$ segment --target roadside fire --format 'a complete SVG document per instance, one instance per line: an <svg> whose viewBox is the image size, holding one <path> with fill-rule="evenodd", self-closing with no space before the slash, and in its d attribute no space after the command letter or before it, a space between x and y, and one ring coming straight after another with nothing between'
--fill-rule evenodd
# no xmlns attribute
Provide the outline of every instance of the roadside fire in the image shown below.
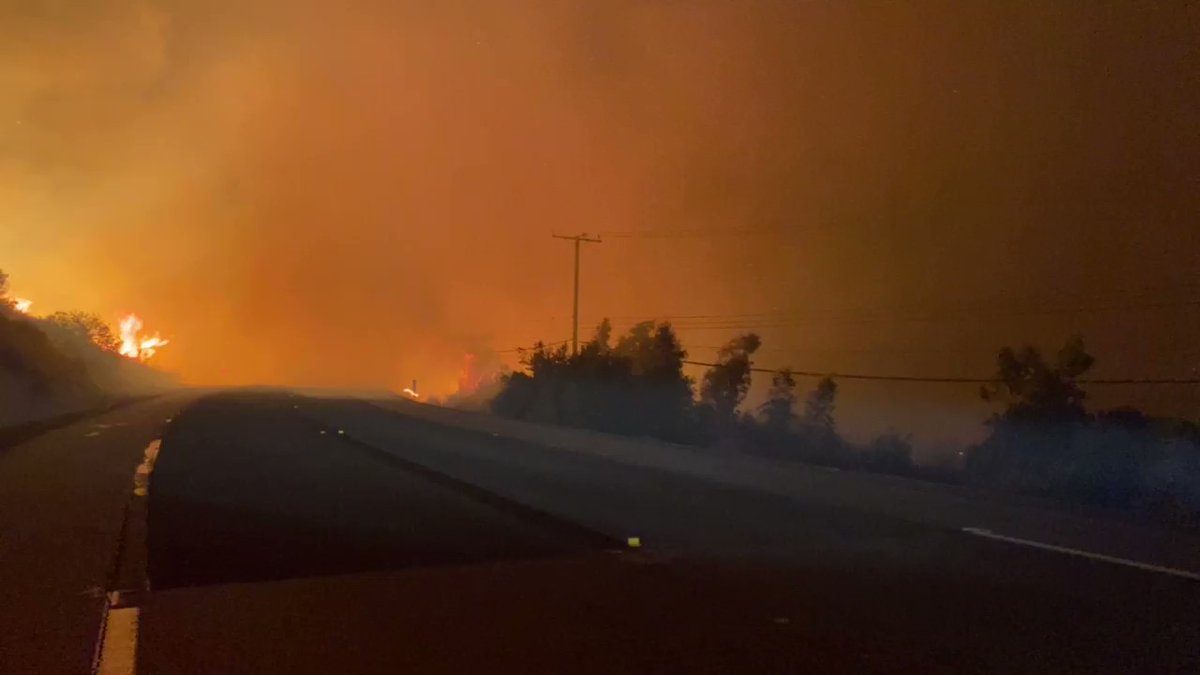
<svg viewBox="0 0 1200 675"><path fill-rule="evenodd" d="M153 357L160 348L168 344L168 340L161 338L157 332L151 336L142 336L143 321L136 314L129 314L119 322L121 344L119 348L119 353L126 357L143 361Z"/></svg>

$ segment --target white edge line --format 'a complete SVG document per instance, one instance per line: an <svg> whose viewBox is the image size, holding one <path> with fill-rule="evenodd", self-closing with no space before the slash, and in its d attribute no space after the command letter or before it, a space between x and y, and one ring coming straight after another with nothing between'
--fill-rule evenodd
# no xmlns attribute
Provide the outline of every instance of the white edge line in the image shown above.
<svg viewBox="0 0 1200 675"><path fill-rule="evenodd" d="M105 594L104 609L92 666L92 675L134 675L136 671L136 657L139 611L138 607L113 608L120 591L113 591ZM161 445L161 438L150 441L145 449L142 463L135 469L133 495L145 497L149 479Z"/></svg>
<svg viewBox="0 0 1200 675"><path fill-rule="evenodd" d="M998 534L984 528L966 527L961 531L977 536L1000 541L1056 552L1122 565L1139 569L1186 578L1193 580L1200 581L1200 573L1174 568L1162 566L1061 546L1025 539Z"/></svg>
<svg viewBox="0 0 1200 675"><path fill-rule="evenodd" d="M99 670L107 625L107 620L109 609L111 605L111 600L108 593L104 593L104 599L99 630L93 652L91 674L95 675Z"/></svg>
<svg viewBox="0 0 1200 675"><path fill-rule="evenodd" d="M138 630L139 609L135 607L108 609L104 622L104 636L95 670L96 675L133 675L136 671L136 653Z"/></svg>

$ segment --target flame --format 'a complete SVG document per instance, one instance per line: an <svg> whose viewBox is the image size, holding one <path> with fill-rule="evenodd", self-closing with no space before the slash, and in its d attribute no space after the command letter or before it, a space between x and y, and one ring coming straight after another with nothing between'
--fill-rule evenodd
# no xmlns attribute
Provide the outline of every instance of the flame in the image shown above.
<svg viewBox="0 0 1200 675"><path fill-rule="evenodd" d="M479 369L477 363L478 359L478 355L472 352L464 353L463 361L458 380L458 393L465 395L470 395L475 393L478 389L483 378L483 374Z"/></svg>
<svg viewBox="0 0 1200 675"><path fill-rule="evenodd" d="M158 349L168 344L168 340L161 338L157 332L153 336L141 337L140 332L144 324L142 320L135 314L129 314L119 322L121 341L119 353L124 356L140 360L145 360L154 356Z"/></svg>
<svg viewBox="0 0 1200 675"><path fill-rule="evenodd" d="M402 391L402 393L409 396L414 399L419 399L420 395L415 391L411 388L405 387Z"/></svg>
<svg viewBox="0 0 1200 675"><path fill-rule="evenodd" d="M14 300L14 307L16 311L24 314L28 313L33 301L24 298L16 297Z"/></svg>

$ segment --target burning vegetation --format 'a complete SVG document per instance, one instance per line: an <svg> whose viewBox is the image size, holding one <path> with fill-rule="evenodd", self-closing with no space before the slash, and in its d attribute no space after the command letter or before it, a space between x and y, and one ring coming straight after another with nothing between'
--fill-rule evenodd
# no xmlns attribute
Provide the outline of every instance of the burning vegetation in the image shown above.
<svg viewBox="0 0 1200 675"><path fill-rule="evenodd" d="M175 378L145 365L168 341L157 333L143 334L143 320L136 315L129 314L118 323L119 332L98 316L83 311L56 312L46 316L30 314L31 300L7 296L7 275L0 271L0 401L0 425L93 406L115 397L148 393L173 385Z"/></svg>
<svg viewBox="0 0 1200 675"><path fill-rule="evenodd" d="M119 349L119 354L142 361L152 358L158 350L170 342L162 338L157 332L150 336L141 336L141 330L145 324L136 314L129 314L119 322L121 341Z"/></svg>

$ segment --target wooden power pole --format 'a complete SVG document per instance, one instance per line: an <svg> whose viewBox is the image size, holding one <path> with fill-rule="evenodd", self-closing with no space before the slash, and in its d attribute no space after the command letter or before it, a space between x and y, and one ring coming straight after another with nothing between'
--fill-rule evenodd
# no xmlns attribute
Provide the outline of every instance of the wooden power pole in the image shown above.
<svg viewBox="0 0 1200 675"><path fill-rule="evenodd" d="M551 235L555 238L567 240L574 242L574 289L573 312L572 345L572 354L578 354L579 301L580 275L580 247L582 243L602 243L598 237L593 238L585 234L571 236L557 235Z"/></svg>

